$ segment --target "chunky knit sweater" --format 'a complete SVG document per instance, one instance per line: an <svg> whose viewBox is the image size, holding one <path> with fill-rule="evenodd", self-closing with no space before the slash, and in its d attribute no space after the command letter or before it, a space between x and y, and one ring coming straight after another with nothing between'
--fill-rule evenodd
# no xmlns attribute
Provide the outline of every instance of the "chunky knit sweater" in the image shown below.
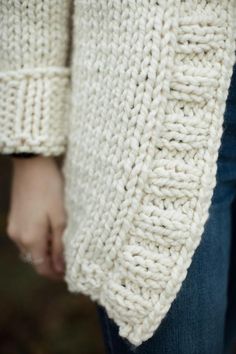
<svg viewBox="0 0 236 354"><path fill-rule="evenodd" d="M0 153L5 154L26 151L39 153L46 156L64 155L62 172L65 178L65 203L68 219L63 238L65 248L66 270L65 278L69 291L86 294L106 308L108 314L118 325L120 334L136 346L151 337L167 313L181 287L195 251L201 239L216 181L216 163L221 140L223 117L235 56L235 0L74 0L0 0Z"/></svg>

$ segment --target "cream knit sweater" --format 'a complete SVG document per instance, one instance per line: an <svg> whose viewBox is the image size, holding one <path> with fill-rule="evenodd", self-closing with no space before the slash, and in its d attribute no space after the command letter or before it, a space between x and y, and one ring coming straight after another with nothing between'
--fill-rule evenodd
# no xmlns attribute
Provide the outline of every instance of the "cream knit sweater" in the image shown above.
<svg viewBox="0 0 236 354"><path fill-rule="evenodd" d="M236 5L235 0L77 0L73 2L69 0L0 0L0 153L5 154L23 151L37 152L46 156L65 154L63 169L65 180L65 200L69 220L63 237L67 269L65 278L69 291L84 293L105 307L109 315L119 326L120 334L136 346L151 337L168 311L185 278L194 253L201 239L216 180L216 164L222 131L223 115L235 57Z"/></svg>

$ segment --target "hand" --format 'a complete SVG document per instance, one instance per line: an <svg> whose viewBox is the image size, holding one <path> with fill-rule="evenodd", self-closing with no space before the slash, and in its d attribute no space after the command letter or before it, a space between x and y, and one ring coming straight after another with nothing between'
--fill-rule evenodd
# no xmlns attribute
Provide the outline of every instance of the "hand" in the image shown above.
<svg viewBox="0 0 236 354"><path fill-rule="evenodd" d="M10 201L10 209L7 221L7 232L9 236L16 244L22 253L30 252L34 260L41 258L45 261L39 264L33 264L37 272L44 276L55 279L62 279L64 272L63 245L62 240L63 232L66 226L66 214L63 201L63 180L62 175L56 162L53 157L39 156L28 159L24 159L12 158L13 166L13 171Z"/></svg>

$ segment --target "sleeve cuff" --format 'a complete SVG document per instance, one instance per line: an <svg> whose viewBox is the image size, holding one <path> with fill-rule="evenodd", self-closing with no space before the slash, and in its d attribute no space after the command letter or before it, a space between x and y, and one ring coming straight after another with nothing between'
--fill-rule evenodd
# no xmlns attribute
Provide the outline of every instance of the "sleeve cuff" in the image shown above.
<svg viewBox="0 0 236 354"><path fill-rule="evenodd" d="M8 154L16 152L32 152L46 156L53 155L61 155L65 150L67 145L69 110L70 86L70 69L58 67L25 69L0 73L0 152L3 154Z"/></svg>

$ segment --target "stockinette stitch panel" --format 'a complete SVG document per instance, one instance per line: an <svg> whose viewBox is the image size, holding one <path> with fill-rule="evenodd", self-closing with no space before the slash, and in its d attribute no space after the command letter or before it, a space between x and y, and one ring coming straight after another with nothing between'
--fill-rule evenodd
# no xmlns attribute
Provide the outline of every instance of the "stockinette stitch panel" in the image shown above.
<svg viewBox="0 0 236 354"><path fill-rule="evenodd" d="M235 1L175 0L143 1L77 1L75 10L74 49L72 68L72 101L69 144L64 166L66 185L66 202L69 218L64 237L67 264L66 279L70 291L87 294L105 307L109 316L119 325L119 333L136 346L151 337L168 311L185 278L194 253L201 239L215 183L216 163L222 130L223 114L235 56L234 20Z"/></svg>

